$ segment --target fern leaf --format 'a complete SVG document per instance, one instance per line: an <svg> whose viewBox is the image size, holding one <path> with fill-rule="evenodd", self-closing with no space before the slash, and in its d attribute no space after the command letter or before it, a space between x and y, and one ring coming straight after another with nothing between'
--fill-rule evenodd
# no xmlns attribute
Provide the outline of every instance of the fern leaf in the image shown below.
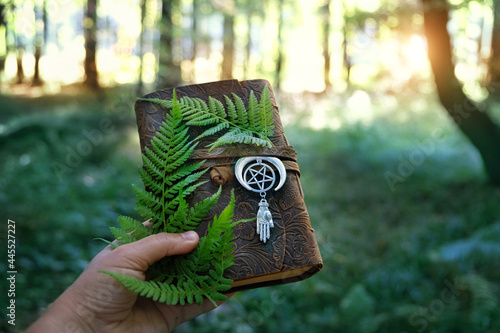
<svg viewBox="0 0 500 333"><path fill-rule="evenodd" d="M176 211L171 215L168 218L167 224L169 228L168 232L180 232L189 230L193 230L194 228L188 229L184 223L187 219L188 214L189 210L188 204L184 198L182 190L181 190L178 196L178 205Z"/></svg>
<svg viewBox="0 0 500 333"><path fill-rule="evenodd" d="M171 156L171 162L165 166L165 171L167 172L171 172L177 168L182 165L188 160L195 148L197 144L198 143L195 143L189 146L187 145L180 150L173 156ZM173 159L175 155L176 160L173 160Z"/></svg>
<svg viewBox="0 0 500 333"><path fill-rule="evenodd" d="M135 193L137 201L137 205L136 209L140 214L140 215L146 219L153 217L155 213L162 205L159 199L153 194L149 192L144 189L133 186L133 189Z"/></svg>
<svg viewBox="0 0 500 333"><path fill-rule="evenodd" d="M208 129L201 134L196 138L196 140L200 140L200 139L208 136L213 135L219 132L224 129L230 128L230 123L226 122L222 122L217 125Z"/></svg>
<svg viewBox="0 0 500 333"><path fill-rule="evenodd" d="M209 169L200 169L205 161L192 164L188 163L201 138L223 132L215 142L209 145L210 149L224 144L241 143L272 147L269 137L273 132L273 110L269 92L266 86L259 101L251 91L247 110L241 98L234 94L230 97L224 96L225 104L210 96L207 103L198 98L183 97L178 100L174 89L172 100L142 99L167 108L164 119L151 143L151 148L146 148L143 157L143 166L139 171L144 188L133 187L137 201L136 209L143 218L150 219L153 227L146 227L138 221L128 217L119 218L120 228L110 228L120 244L132 242L157 232L183 232L189 230L194 230L217 202L221 193L221 187L217 192L190 207L186 199L192 192L205 183L201 178ZM115 273L103 272L113 277L129 289L143 296L169 304L202 303L204 297L213 302L226 299L222 292L229 290L233 281L224 277L224 271L234 263L233 226L248 220L233 222L235 200L233 191L229 205L208 225L206 234L200 237L199 245L190 254L163 258L148 269L149 281L143 281ZM205 126L203 133L194 139L190 138L190 129L194 126Z"/></svg>
<svg viewBox="0 0 500 333"><path fill-rule="evenodd" d="M206 173L209 169L205 169L198 172L194 173L193 173L184 178L173 186L169 188L167 193L173 194L180 191L181 188L184 189L184 194L185 196L189 195L198 187L205 183L207 181L196 183L194 182L198 181L202 176L202 175Z"/></svg>
<svg viewBox="0 0 500 333"><path fill-rule="evenodd" d="M195 294L194 296L195 298L195 300L200 306L203 302L203 295L201 294Z"/></svg>
<svg viewBox="0 0 500 333"><path fill-rule="evenodd" d="M224 95L224 98L226 103L227 113L229 117L230 122L235 123L237 123L238 115L236 111L236 107L235 105L228 96Z"/></svg>
<svg viewBox="0 0 500 333"><path fill-rule="evenodd" d="M194 118L187 123L191 126L206 126L216 124L220 121L220 119L210 114L206 113L205 114L201 114L196 116L196 118Z"/></svg>
<svg viewBox="0 0 500 333"><path fill-rule="evenodd" d="M257 99L254 94L252 90L249 95L248 116L249 124L252 129L257 132L261 130L259 119L260 118L259 113L259 108Z"/></svg>
<svg viewBox="0 0 500 333"><path fill-rule="evenodd" d="M209 98L209 104L211 112L217 114L218 117L222 119L225 119L227 116L224 106L220 101L214 98L210 97Z"/></svg>
<svg viewBox="0 0 500 333"><path fill-rule="evenodd" d="M138 100L160 105L168 109L172 108L172 100L167 100L156 98L138 98Z"/></svg>
<svg viewBox="0 0 500 333"><path fill-rule="evenodd" d="M210 210L217 202L219 198L222 191L222 186L220 186L218 191L213 195L197 203L191 208L188 219L185 223L189 224L193 223L198 224L203 217L205 217Z"/></svg>
<svg viewBox="0 0 500 333"><path fill-rule="evenodd" d="M207 234L204 238L199 240L199 253L210 253L210 249L215 247L214 245L220 237L221 233L229 229L230 230L227 226L230 226L233 215L234 209L235 199L234 194L234 190L232 190L230 203L222 212L219 216L215 216L213 221L208 229Z"/></svg>
<svg viewBox="0 0 500 333"><path fill-rule="evenodd" d="M126 275L114 272L104 271L98 271L108 275L114 278L118 281L124 286L130 290L137 293L143 293L146 289L146 293L150 288L156 288L158 286L149 282L143 281L133 277Z"/></svg>
<svg viewBox="0 0 500 333"><path fill-rule="evenodd" d="M110 230L114 237L118 240L119 244L125 244L135 242L137 239L122 229L115 227L110 227Z"/></svg>
<svg viewBox="0 0 500 333"><path fill-rule="evenodd" d="M162 186L158 182L152 174L143 169L139 169L139 173L142 181L146 188L150 191L156 195L160 194L163 190Z"/></svg>
<svg viewBox="0 0 500 333"><path fill-rule="evenodd" d="M141 239L148 236L149 234L149 228L136 219L126 216L121 216L117 219L122 229L129 232L133 237L137 239Z"/></svg>
<svg viewBox="0 0 500 333"><path fill-rule="evenodd" d="M238 124L244 126L246 129L248 126L248 116L246 108L244 103L240 97L233 93L232 95L235 102L237 117Z"/></svg>
<svg viewBox="0 0 500 333"><path fill-rule="evenodd" d="M142 169L142 171L147 173L152 181L156 181L162 178L163 176L163 172L161 171L162 165L158 166L155 161L151 159L148 155L143 155L142 158L143 163L143 167L139 169L140 173ZM150 154L153 154L152 150Z"/></svg>
<svg viewBox="0 0 500 333"><path fill-rule="evenodd" d="M171 186L176 182L183 178L188 176L197 170L201 167L205 161L206 160L203 160L198 163L185 165L177 169L173 172L165 175L164 178L164 184Z"/></svg>
<svg viewBox="0 0 500 333"><path fill-rule="evenodd" d="M259 109L260 122L260 126L262 130L264 135L269 136L271 135L274 128L273 123L273 108L269 90L266 84L263 90L259 103L258 109Z"/></svg>
<svg viewBox="0 0 500 333"><path fill-rule="evenodd" d="M185 284L183 285L185 290L196 290L196 285L190 280L187 281L183 283ZM188 304L192 304L194 300L194 292L188 292L186 296L186 300Z"/></svg>
<svg viewBox="0 0 500 333"><path fill-rule="evenodd" d="M200 99L196 99L195 102L195 104L199 110L200 108L200 110L205 113L209 113L209 108L207 104L202 100ZM187 117L186 119L188 119Z"/></svg>
<svg viewBox="0 0 500 333"><path fill-rule="evenodd" d="M238 129L234 129L229 131L220 137L214 142L209 145L210 149L211 150L217 147L222 145L238 143L253 144L259 146L272 147L272 143L267 139L258 138L253 136L252 132L248 131L242 131Z"/></svg>
<svg viewBox="0 0 500 333"><path fill-rule="evenodd" d="M163 287L164 285L166 286L167 284L160 283L163 288L161 289L160 298L157 300L162 303L171 304L171 295L166 288L167 287ZM169 297L170 295L170 299Z"/></svg>
<svg viewBox="0 0 500 333"><path fill-rule="evenodd" d="M157 133L157 134L150 142L154 152L156 152L160 158L164 159L168 158L168 157L167 153L169 149L169 145L168 144L170 140L170 136L168 136L164 133ZM173 136L173 133L169 134Z"/></svg>
<svg viewBox="0 0 500 333"><path fill-rule="evenodd" d="M145 159L149 160L148 162L155 166L151 168L157 172L159 176L161 174L158 168L162 168L164 163L162 158L152 150L145 146L144 151L145 149L145 154L142 155L143 165Z"/></svg>
<svg viewBox="0 0 500 333"><path fill-rule="evenodd" d="M194 144L192 142L188 142L189 138L186 131L183 131L175 134L167 144L167 146L164 151L167 157L166 161L167 163L177 158L178 154L182 154L181 151L185 150ZM193 145L196 146L196 143Z"/></svg>
<svg viewBox="0 0 500 333"><path fill-rule="evenodd" d="M152 140L159 139L164 142L168 145L172 146L176 145L180 142L174 140L181 140L188 136L189 128L185 126L182 122L182 118L180 119L172 119L162 122L161 126L160 126L156 135ZM168 152L168 147L164 150Z"/></svg>

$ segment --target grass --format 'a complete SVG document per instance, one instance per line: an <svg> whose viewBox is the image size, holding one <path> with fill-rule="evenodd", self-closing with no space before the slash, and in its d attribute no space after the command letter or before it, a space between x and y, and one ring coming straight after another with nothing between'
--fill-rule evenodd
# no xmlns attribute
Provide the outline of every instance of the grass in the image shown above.
<svg viewBox="0 0 500 333"><path fill-rule="evenodd" d="M494 311L498 301L498 266L490 263L500 249L500 234L496 231L500 226L500 190L487 184L476 152L446 118L437 116L434 112L442 112L437 104L427 103L429 110L416 115L412 109L391 111L410 114L409 119L384 110L371 121L365 123L344 121L340 128L315 130L291 122L284 130L298 154L305 199L318 240L325 265L322 271L310 279L296 284L239 293L221 309L208 314L184 325L178 331L210 332L214 330L225 332L301 332L493 332L500 327L498 314ZM330 110L329 117L347 117L343 108ZM391 185L385 176L388 171L402 179ZM445 300L440 298L453 291L457 292ZM299 123L309 123L306 115Z"/></svg>
<svg viewBox="0 0 500 333"><path fill-rule="evenodd" d="M283 99L282 113L287 137L298 153L305 199L324 261L324 269L314 277L299 283L238 293L223 306L178 328L178 332L292 332L300 331L363 332L493 332L500 328L500 317L495 309L498 304L500 272L498 257L500 250L500 190L487 184L476 152L446 118L437 116L440 106L427 100L413 101L399 100L388 109L382 100L372 99L373 117L367 120L352 118L342 102L306 101L302 108L310 110L316 104L324 107L326 117L339 119L340 126L316 130L302 124L309 124L310 116L297 105ZM61 99L55 97L29 100L0 97L2 108L0 137L4 162L1 166L0 201L5 219L16 220L16 264L18 268L18 319L25 327L61 292L74 280L92 257L104 246L95 237L109 237L108 226L116 224L117 215L132 214L135 203L130 184L140 182L137 171L140 162L131 95L126 89L106 94L100 100L87 96ZM66 160L72 151L80 152L69 164ZM70 168L56 171L54 161ZM102 126L103 119L110 119L112 126ZM5 262L0 262L0 269L7 271Z"/></svg>
<svg viewBox="0 0 500 333"><path fill-rule="evenodd" d="M43 309L68 287L87 265L91 258L105 246L94 237L110 237L108 226L115 223L117 215L133 213L135 198L130 190L131 182L139 183L137 171L140 159L138 143L130 139L136 132L133 112L129 105L128 110L118 108L120 100L112 100L117 97L110 94L105 100L79 95L73 97L56 96L33 99L23 99L1 96L2 114L2 132L0 136L3 162L1 166L0 199L3 220L10 219L16 221L16 268L18 272L16 283L17 327L23 328L37 317ZM0 268L7 272L7 261L1 261ZM103 119L112 126L102 126ZM7 326L1 326L1 331L7 331Z"/></svg>

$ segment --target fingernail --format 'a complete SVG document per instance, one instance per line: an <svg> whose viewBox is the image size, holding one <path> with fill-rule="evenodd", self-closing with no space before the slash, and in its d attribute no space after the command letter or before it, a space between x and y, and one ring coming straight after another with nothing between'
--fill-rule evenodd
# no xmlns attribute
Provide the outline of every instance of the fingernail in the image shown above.
<svg viewBox="0 0 500 333"><path fill-rule="evenodd" d="M196 240L197 236L197 233L194 231L189 231L181 234L181 236L187 241L191 241L189 242Z"/></svg>

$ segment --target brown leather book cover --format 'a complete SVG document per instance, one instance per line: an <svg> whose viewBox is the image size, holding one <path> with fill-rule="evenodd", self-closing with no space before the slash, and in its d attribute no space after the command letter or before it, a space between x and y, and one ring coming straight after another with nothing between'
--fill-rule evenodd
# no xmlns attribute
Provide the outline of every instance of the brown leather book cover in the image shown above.
<svg viewBox="0 0 500 333"><path fill-rule="evenodd" d="M222 184L222 192L218 202L196 230L202 237L214 215L219 213L230 202L231 192L234 188L235 198L234 220L256 217L263 196L247 189L239 182L235 174L235 164L244 157L271 157L279 159L286 170L286 177L282 186L278 191L268 190L266 197L269 211L272 217L273 227L269 229L269 238L264 243L259 236L256 221L237 224L233 229L235 249L234 264L225 271L224 277L234 280L230 291L234 291L293 282L305 279L317 273L322 267L322 260L306 207L299 178L300 174L296 152L289 144L283 130L276 101L270 85L266 80L251 80L247 81L228 80L174 88L177 98L184 96L208 101L209 96L225 104L225 96L237 95L247 105L251 90L259 99L267 84L273 105L273 116L274 132L270 139L273 144L271 148L247 144L234 144L222 146L210 150L206 147L215 140L214 135L204 138L191 156L193 162L205 161L202 168L211 168L200 180L209 180L190 196L189 203L195 203L217 192ZM151 148L150 142L159 128L168 110L155 103L138 100L135 105L141 147L143 154L145 147ZM154 98L166 100L172 99L174 89L165 89L143 96L144 99ZM204 130L193 128L189 135L194 138Z"/></svg>

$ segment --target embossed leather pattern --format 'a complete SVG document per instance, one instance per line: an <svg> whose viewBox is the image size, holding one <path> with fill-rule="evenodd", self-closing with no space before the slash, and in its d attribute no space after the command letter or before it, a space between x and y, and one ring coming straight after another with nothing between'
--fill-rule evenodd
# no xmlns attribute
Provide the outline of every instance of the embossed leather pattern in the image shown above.
<svg viewBox="0 0 500 333"><path fill-rule="evenodd" d="M279 158L284 164L287 170L287 178L283 187L279 191L270 190L267 194L267 198L274 223L269 240L265 243L261 242L256 234L256 221L238 224L234 229L235 239L235 264L227 270L225 276L235 281L232 291L285 283L297 281L310 277L322 268L322 260L304 201L302 189L299 180L299 170L296 153L286 139L273 92L267 80L256 80L246 81L228 80L197 85L192 85L175 88L178 98L184 96L197 97L207 101L209 96L217 99L224 103L224 95L230 96L234 92L247 104L249 94L252 89L258 99L265 86L268 85L273 103L275 132L271 138L274 147L268 148L242 144L218 147L209 152L206 146L214 141L214 137L207 137L198 145L198 149L192 155L193 161L206 160L203 167L213 169L204 175L202 180L211 180L196 190L189 199L193 204L215 193L221 184L220 177L225 177L221 196L218 203L199 226L197 232L202 236L215 213L220 214L230 201L230 193L234 188L236 198L235 219L247 219L256 216L260 195L243 188L234 176L234 165L239 158L249 156L270 156ZM167 110L156 104L138 100L135 107L142 152L146 146L150 147L150 141L165 118ZM144 96L144 98L172 99L174 89L165 89ZM191 135L195 137L203 132L204 128L193 128ZM220 173L218 168L232 168L232 172Z"/></svg>

